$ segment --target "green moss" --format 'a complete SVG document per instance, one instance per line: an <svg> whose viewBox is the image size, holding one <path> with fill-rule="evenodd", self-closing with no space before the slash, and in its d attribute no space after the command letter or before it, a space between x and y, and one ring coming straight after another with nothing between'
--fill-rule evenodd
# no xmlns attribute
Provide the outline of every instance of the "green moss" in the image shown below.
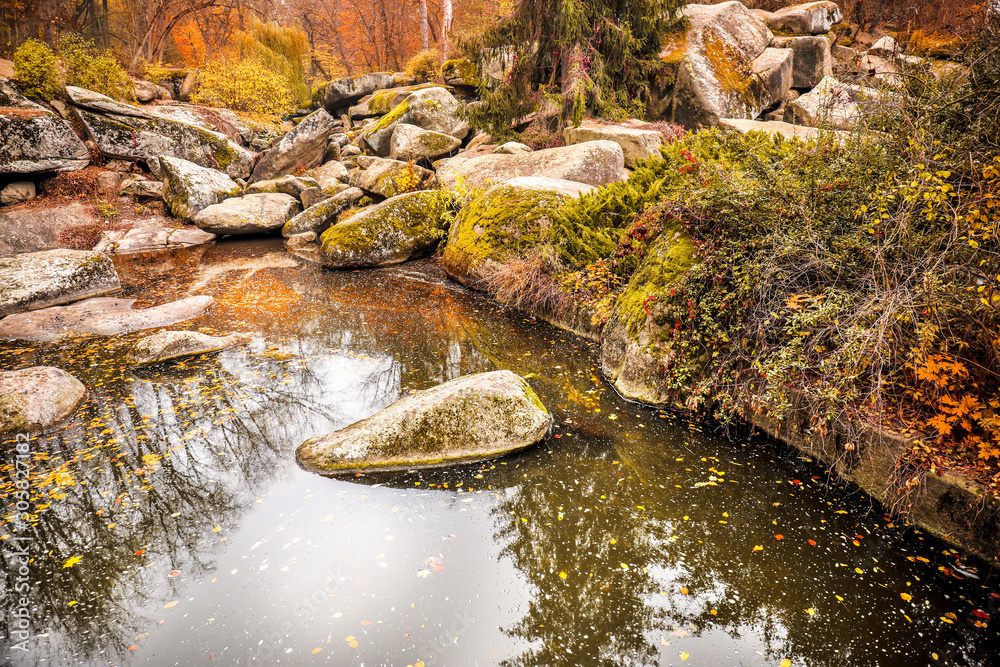
<svg viewBox="0 0 1000 667"><path fill-rule="evenodd" d="M450 136L434 132L428 132L420 135L420 141L422 146L430 155L435 156L452 150L453 142Z"/></svg>
<svg viewBox="0 0 1000 667"><path fill-rule="evenodd" d="M467 59L454 59L445 61L441 67L441 76L445 79L461 79L466 85L478 85L478 72L474 63Z"/></svg>
<svg viewBox="0 0 1000 667"><path fill-rule="evenodd" d="M365 135L368 136L385 129L398 122L402 116L406 114L410 109L409 98L399 104L390 112L381 118L377 124Z"/></svg>

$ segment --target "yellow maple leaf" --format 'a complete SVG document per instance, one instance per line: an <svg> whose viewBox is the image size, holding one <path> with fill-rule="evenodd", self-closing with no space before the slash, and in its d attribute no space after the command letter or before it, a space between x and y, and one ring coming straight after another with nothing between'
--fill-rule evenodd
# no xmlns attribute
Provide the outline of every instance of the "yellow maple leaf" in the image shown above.
<svg viewBox="0 0 1000 667"><path fill-rule="evenodd" d="M73 556L64 563L63 568L67 568L71 567L82 560L80 556Z"/></svg>

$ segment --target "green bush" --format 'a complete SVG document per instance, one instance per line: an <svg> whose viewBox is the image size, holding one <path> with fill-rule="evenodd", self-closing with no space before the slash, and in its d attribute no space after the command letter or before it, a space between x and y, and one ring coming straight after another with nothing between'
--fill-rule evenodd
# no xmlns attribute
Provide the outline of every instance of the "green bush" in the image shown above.
<svg viewBox="0 0 1000 667"><path fill-rule="evenodd" d="M235 63L225 60L210 61L201 72L199 89L192 98L193 102L228 108L233 110L257 114L276 115L286 113L294 108L296 99L289 87L286 76L253 59L246 59Z"/></svg>
<svg viewBox="0 0 1000 667"><path fill-rule="evenodd" d="M110 51L99 51L92 40L88 40L76 33L64 33L60 38L58 44L59 55L66 69L66 84L97 92L113 98L134 101L134 91L130 79L118 61Z"/></svg>
<svg viewBox="0 0 1000 667"><path fill-rule="evenodd" d="M59 76L56 57L50 48L41 41L34 39L28 39L14 52L13 63L17 79L21 85L25 95L49 101L58 95L60 88Z"/></svg>
<svg viewBox="0 0 1000 667"><path fill-rule="evenodd" d="M425 82L429 81L435 77L438 71L439 52L434 49L426 49L418 53L409 59L406 64L405 69L407 75L414 78L419 82Z"/></svg>

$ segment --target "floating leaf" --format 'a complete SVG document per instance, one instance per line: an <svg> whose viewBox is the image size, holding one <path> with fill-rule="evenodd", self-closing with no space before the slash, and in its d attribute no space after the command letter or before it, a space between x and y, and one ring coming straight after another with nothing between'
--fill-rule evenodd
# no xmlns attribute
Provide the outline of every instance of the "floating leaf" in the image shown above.
<svg viewBox="0 0 1000 667"><path fill-rule="evenodd" d="M314 655L322 651L324 649L321 647L317 647L312 650L312 654L314 654Z"/></svg>
<svg viewBox="0 0 1000 667"><path fill-rule="evenodd" d="M689 589L686 587L681 587L680 592L685 595L688 595L689 593Z"/></svg>
<svg viewBox="0 0 1000 667"><path fill-rule="evenodd" d="M813 608L808 608L804 609L804 611L811 616L815 616L816 612L817 611Z"/></svg>
<svg viewBox="0 0 1000 667"><path fill-rule="evenodd" d="M569 575L565 572L561 572L560 571L559 576L562 579L566 579L568 576Z"/></svg>
<svg viewBox="0 0 1000 667"><path fill-rule="evenodd" d="M904 601L910 601L913 597L909 594L905 593L901 593L900 596Z"/></svg>
<svg viewBox="0 0 1000 667"><path fill-rule="evenodd" d="M65 561L63 568L67 568L71 567L81 561L81 556L74 556Z"/></svg>
<svg viewBox="0 0 1000 667"><path fill-rule="evenodd" d="M177 605L179 601L175 600L164 605L164 608L167 609L171 608Z"/></svg>
<svg viewBox="0 0 1000 667"><path fill-rule="evenodd" d="M681 661L683 661L687 660L690 656L690 654L686 652L682 652L681 655Z"/></svg>
<svg viewBox="0 0 1000 667"><path fill-rule="evenodd" d="M779 541L784 539L784 536L780 534L776 534L778 535L775 535L775 539Z"/></svg>
<svg viewBox="0 0 1000 667"><path fill-rule="evenodd" d="M989 620L990 617L988 613L980 609L973 609L972 614L978 618L985 620Z"/></svg>
<svg viewBox="0 0 1000 667"><path fill-rule="evenodd" d="M181 571L175 570L174 570L168 573L169 578L170 577L174 577L179 576L180 572Z"/></svg>
<svg viewBox="0 0 1000 667"><path fill-rule="evenodd" d="M792 660L785 658L787 659L783 659L780 663L780 667L791 667L792 662L790 661Z"/></svg>
<svg viewBox="0 0 1000 667"><path fill-rule="evenodd" d="M761 545L756 545L753 547L753 551L756 552L758 551L762 551L764 547Z"/></svg>

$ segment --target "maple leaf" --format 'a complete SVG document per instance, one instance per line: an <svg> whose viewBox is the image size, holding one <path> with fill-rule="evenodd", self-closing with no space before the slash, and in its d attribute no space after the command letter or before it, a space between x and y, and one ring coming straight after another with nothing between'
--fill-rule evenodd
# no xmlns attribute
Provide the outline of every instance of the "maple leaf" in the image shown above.
<svg viewBox="0 0 1000 667"><path fill-rule="evenodd" d="M64 563L63 568L67 568L71 567L82 560L80 556L73 556Z"/></svg>

